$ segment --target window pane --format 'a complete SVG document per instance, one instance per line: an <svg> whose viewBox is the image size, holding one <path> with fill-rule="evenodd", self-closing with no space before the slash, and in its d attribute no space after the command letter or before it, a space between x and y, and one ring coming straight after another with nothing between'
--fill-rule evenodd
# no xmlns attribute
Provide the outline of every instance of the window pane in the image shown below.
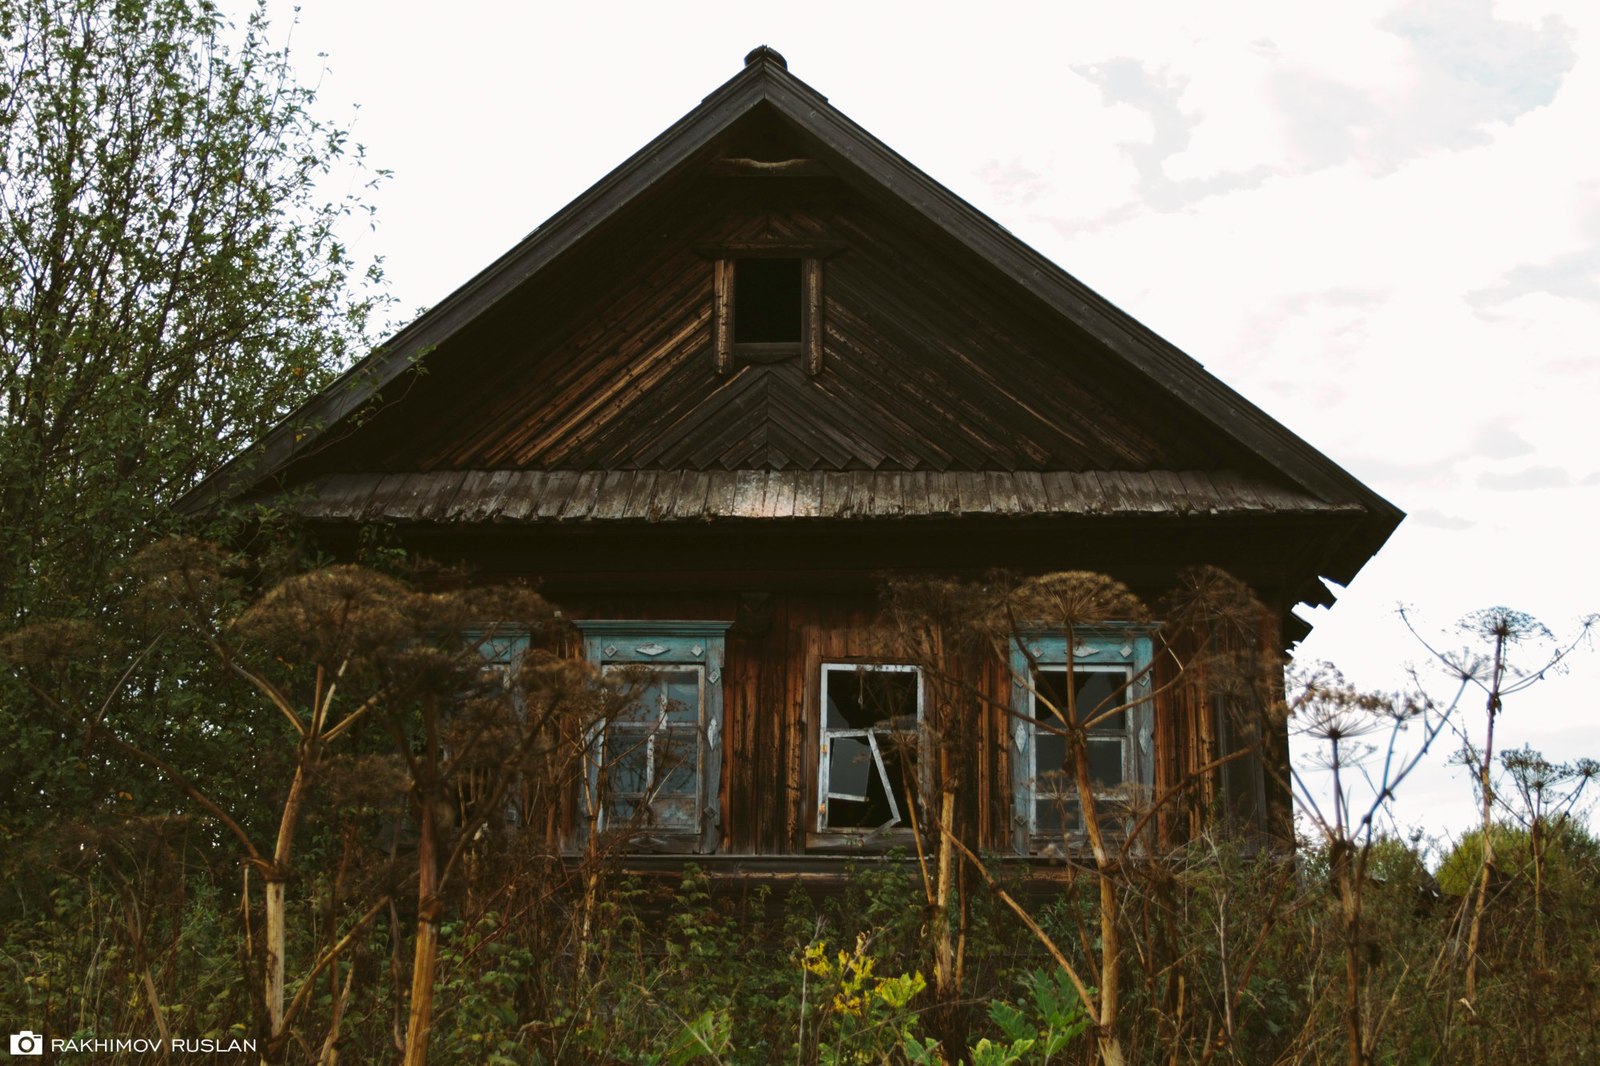
<svg viewBox="0 0 1600 1066"><path fill-rule="evenodd" d="M1088 742L1087 750L1091 783L1097 789L1102 786L1117 787L1123 783L1123 751L1124 745L1122 739L1110 740L1091 738Z"/></svg>
<svg viewBox="0 0 1600 1066"><path fill-rule="evenodd" d="M613 727L606 735L606 765L612 791L616 793L643 793L648 787L649 732L634 728Z"/></svg>
<svg viewBox="0 0 1600 1066"><path fill-rule="evenodd" d="M1121 668L1112 670L1075 670L1075 708L1079 720L1093 718L1097 711L1127 703L1129 672ZM1069 709L1065 667L1045 667L1035 673L1036 698L1033 713L1036 720L1053 721L1058 714L1065 716ZM1097 732L1123 732L1126 727L1126 711L1119 711L1096 722L1091 728Z"/></svg>
<svg viewBox="0 0 1600 1066"><path fill-rule="evenodd" d="M700 716L700 696L699 671L694 669L663 670L658 676L658 687L659 697L664 703L664 710L668 721L698 723Z"/></svg>
<svg viewBox="0 0 1600 1066"><path fill-rule="evenodd" d="M1036 800L1035 805L1036 830L1042 832L1059 832L1064 826L1064 805L1067 801L1058 797L1052 796Z"/></svg>
<svg viewBox="0 0 1600 1066"><path fill-rule="evenodd" d="M652 803L650 811L650 824L661 828L692 829L699 823L696 814L697 803L695 797L679 795L662 796L658 795Z"/></svg>
<svg viewBox="0 0 1600 1066"><path fill-rule="evenodd" d="M1061 736L1040 732L1035 739L1035 788L1042 793L1053 792L1065 786L1067 778L1065 771L1066 739Z"/></svg>
<svg viewBox="0 0 1600 1066"><path fill-rule="evenodd" d="M1080 719L1089 719L1099 712L1126 702L1127 696L1126 692L1128 676L1125 671L1077 671L1077 711ZM1092 727L1095 731L1118 732L1125 730L1126 711L1119 711L1095 723Z"/></svg>
<svg viewBox="0 0 1600 1066"><path fill-rule="evenodd" d="M829 779L828 789L831 796L867 796L869 779L877 776L876 766L872 758L870 746L864 737L835 736L830 740Z"/></svg>
<svg viewBox="0 0 1600 1066"><path fill-rule="evenodd" d="M655 741L655 780L652 785L658 795L672 793L693 795L696 791L698 752L697 736L681 728L657 734Z"/></svg>

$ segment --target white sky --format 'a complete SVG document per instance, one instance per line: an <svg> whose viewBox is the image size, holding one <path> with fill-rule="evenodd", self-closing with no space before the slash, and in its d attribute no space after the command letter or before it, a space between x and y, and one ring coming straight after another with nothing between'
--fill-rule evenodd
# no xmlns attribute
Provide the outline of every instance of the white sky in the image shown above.
<svg viewBox="0 0 1600 1066"><path fill-rule="evenodd" d="M272 2L273 40L288 40L306 80L320 79L324 115L349 122L372 164L395 173L374 197L379 223L356 252L382 255L401 307L422 308L446 295L737 72L748 49L766 42L786 55L790 70L907 158L1165 337L1411 515L1333 609L1320 612L1301 656L1333 660L1362 685L1393 688L1421 651L1395 618L1396 603L1412 604L1439 635L1467 610L1503 603L1531 612L1562 633L1600 606L1593 523L1600 508L1600 4L1544 0L1313 4L1275 2L985 5L863 3L522 5L460 0L448 5L307 0L291 33L291 5ZM1559 760L1600 753L1595 700L1600 658L1590 651L1570 671L1508 704L1497 743L1530 744ZM1399 819L1436 833L1471 821L1471 789L1441 754L1401 795ZM1481 700L1466 721L1481 735Z"/></svg>

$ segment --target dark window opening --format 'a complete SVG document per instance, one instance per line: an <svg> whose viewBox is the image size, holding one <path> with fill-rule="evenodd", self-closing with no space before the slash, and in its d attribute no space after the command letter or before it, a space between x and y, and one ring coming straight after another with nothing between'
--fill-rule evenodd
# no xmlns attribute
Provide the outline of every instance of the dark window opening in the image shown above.
<svg viewBox="0 0 1600 1066"><path fill-rule="evenodd" d="M734 343L743 344L771 343L799 343L802 338L802 261L797 258L738 259L735 264L734 293Z"/></svg>
<svg viewBox="0 0 1600 1066"><path fill-rule="evenodd" d="M915 780L920 696L919 673L911 666L825 664L823 671L824 718L821 739L819 830L884 829L906 823L907 785Z"/></svg>

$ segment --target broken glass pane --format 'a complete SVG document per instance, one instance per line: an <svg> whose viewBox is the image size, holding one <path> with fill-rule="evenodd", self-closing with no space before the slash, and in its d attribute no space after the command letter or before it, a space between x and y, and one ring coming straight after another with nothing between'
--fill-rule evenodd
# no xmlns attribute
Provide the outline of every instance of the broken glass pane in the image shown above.
<svg viewBox="0 0 1600 1066"><path fill-rule="evenodd" d="M1080 669L1074 671L1075 678L1074 705L1079 721L1098 718L1090 728L1097 732L1121 732L1126 729L1125 710L1099 718L1106 711L1127 701L1127 683L1130 675L1124 670L1094 670ZM1034 713L1036 720L1054 721L1057 714L1065 716L1069 709L1065 667L1039 669L1035 676L1036 699Z"/></svg>
<svg viewBox="0 0 1600 1066"><path fill-rule="evenodd" d="M854 797L865 799L868 793L869 779L877 777L877 769L866 737L834 736L830 742L830 752L828 790L830 797Z"/></svg>
<svg viewBox="0 0 1600 1066"><path fill-rule="evenodd" d="M825 727L829 729L862 729L874 726L888 726L892 728L914 728L917 718L918 674L913 669L890 670L848 666L828 668L824 673L825 695Z"/></svg>

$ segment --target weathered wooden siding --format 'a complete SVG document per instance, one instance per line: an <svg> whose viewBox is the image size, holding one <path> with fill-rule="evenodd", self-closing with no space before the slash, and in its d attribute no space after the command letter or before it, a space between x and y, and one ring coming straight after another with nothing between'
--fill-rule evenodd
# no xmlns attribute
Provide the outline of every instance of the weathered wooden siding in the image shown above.
<svg viewBox="0 0 1600 1066"><path fill-rule="evenodd" d="M823 662L906 662L890 633L881 627L874 595L789 593L770 596L759 632L733 627L727 637L723 682L722 854L791 856L848 846L844 839L816 835L820 667ZM1160 840L1168 845L1198 834L1229 801L1224 772L1206 767L1220 757L1214 680L1203 666L1176 681L1164 667L1155 698L1155 785L1157 795L1176 793L1155 822ZM961 743L950 746L951 771L959 782L959 824L986 848L1005 853L1012 847L1010 774L1006 706L1012 685L1006 666L992 656L970 653L967 660L945 664L963 680L949 692L972 685L954 712L963 721ZM740 598L734 594L705 593L665 597L591 597L566 605L575 618L740 620ZM1195 634L1176 634L1174 649L1190 655L1202 644ZM1270 619L1260 635L1263 651L1273 647ZM1251 753L1241 765L1259 766L1261 756Z"/></svg>
<svg viewBox="0 0 1600 1066"><path fill-rule="evenodd" d="M513 522L526 524L612 522L664 523L724 519L815 519L859 521L878 518L1076 516L1169 517L1196 515L1264 516L1360 514L1357 505L1332 503L1235 471L916 471L470 470L409 473L326 474L313 479L296 492L263 495L256 500L318 520L453 523Z"/></svg>
<svg viewBox="0 0 1600 1066"><path fill-rule="evenodd" d="M1016 470L1202 470L1238 465L1244 458L1146 384L1137 384L1016 296L997 291L978 263L861 203L839 183L701 178L657 201L455 343L428 356L429 386L398 397L337 449L339 470L563 469ZM845 248L824 264L825 336L822 372L812 377L799 362L748 365L718 375L711 353L712 264L705 247L765 239L839 241Z"/></svg>

